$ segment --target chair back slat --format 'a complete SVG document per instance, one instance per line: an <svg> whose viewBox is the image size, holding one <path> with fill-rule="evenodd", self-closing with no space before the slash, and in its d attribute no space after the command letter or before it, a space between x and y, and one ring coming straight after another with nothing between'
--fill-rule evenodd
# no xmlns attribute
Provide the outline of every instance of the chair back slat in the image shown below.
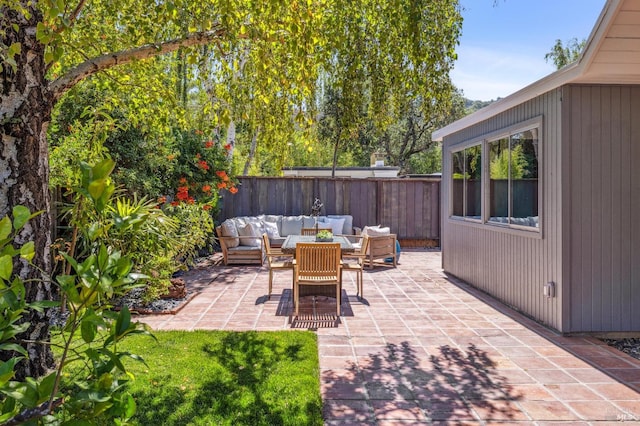
<svg viewBox="0 0 640 426"><path fill-rule="evenodd" d="M368 235L364 235L364 236L361 243L359 254L363 254L362 255L366 254L369 248L369 242L370 240Z"/></svg>
<svg viewBox="0 0 640 426"><path fill-rule="evenodd" d="M262 236L263 243L263 247L267 255L269 255L271 254L271 250L270 243L268 236L266 233L263 233Z"/></svg>
<svg viewBox="0 0 640 426"><path fill-rule="evenodd" d="M299 280L310 281L322 281L337 280L340 273L340 263L341 251L339 243L298 243L296 246L296 271L295 273Z"/></svg>

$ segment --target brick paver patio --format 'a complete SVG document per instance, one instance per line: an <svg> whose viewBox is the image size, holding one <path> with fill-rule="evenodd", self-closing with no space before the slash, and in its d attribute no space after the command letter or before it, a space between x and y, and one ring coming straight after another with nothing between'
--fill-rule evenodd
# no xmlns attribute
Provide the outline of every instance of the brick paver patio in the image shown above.
<svg viewBox="0 0 640 426"><path fill-rule="evenodd" d="M210 266L191 271L185 277L199 293L175 315L149 315L139 317L155 329L202 329L247 330L316 329L318 334L324 416L326 425L487 424L523 424L542 425L560 422L575 424L640 423L640 362L590 337L563 337L526 318L455 278L446 276L441 269L441 256L439 251L404 250L397 269L381 267L364 273L364 300L356 297L355 274L344 274L343 317L336 324L334 299L306 298L300 320L291 322L291 272L277 272L274 279L274 291L271 300L266 300L268 273L266 267L244 266Z"/></svg>

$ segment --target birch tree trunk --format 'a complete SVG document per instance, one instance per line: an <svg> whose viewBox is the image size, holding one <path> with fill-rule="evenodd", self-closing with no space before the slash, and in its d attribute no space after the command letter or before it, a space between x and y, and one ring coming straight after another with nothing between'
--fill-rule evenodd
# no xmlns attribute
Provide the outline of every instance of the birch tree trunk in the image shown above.
<svg viewBox="0 0 640 426"><path fill-rule="evenodd" d="M27 281L26 301L56 300L57 288L48 280L53 269L50 250L52 237L51 198L48 186L49 180L48 147L46 134L54 105L64 93L85 78L105 69L175 51L183 46L201 45L218 39L225 33L223 29L214 26L214 30L193 34L181 39L169 40L159 44L145 45L90 59L73 68L56 80L50 81L46 80L45 46L36 39L36 28L43 18L35 5L30 4L26 15L1 5L2 18L0 30L2 45L9 46L20 43L20 51L14 58L14 66L4 62L0 76L2 83L0 95L0 217L9 214L14 206L21 205L28 207L32 212L43 212L25 226L18 236L18 246L32 240L35 245L34 267L20 262L14 271ZM18 364L17 378L41 376L54 366L53 358L49 346L36 343L49 341L49 313L39 314L34 312L28 319L31 326L20 338L29 355L29 359ZM11 353L3 352L2 356L9 357Z"/></svg>
<svg viewBox="0 0 640 426"><path fill-rule="evenodd" d="M260 132L260 127L258 126L253 134L250 150L249 154L247 158L244 166L243 175L246 176L248 175L251 164L255 156L255 154L257 147L257 139Z"/></svg>
<svg viewBox="0 0 640 426"><path fill-rule="evenodd" d="M226 142L229 146L230 148L227 155L231 159L233 158L235 146L236 130L235 121L231 120L228 125L227 129Z"/></svg>
<svg viewBox="0 0 640 426"><path fill-rule="evenodd" d="M0 95L0 117L1 135L0 158L0 217L10 214L13 206L22 205L27 207L33 212L39 211L43 212L23 228L18 237L18 246L32 240L35 244L35 255L33 261L37 269L24 263L18 263L16 272L27 281L26 300L53 300L56 292L46 276L51 270L51 198L47 184L49 179L48 150L46 134L54 101L45 79L44 46L36 40L36 24L42 19L35 7L29 19L11 10L5 11L16 16L9 16L9 22L19 22L19 29L4 28L4 45L21 42L21 53L15 56L16 68L6 67L0 75L2 79L2 91ZM29 353L29 361L20 363L19 376L40 376L54 366L52 355L48 345L38 345L34 341L47 341L49 337L48 315L33 312L28 319L32 325L20 338L26 341L23 345Z"/></svg>

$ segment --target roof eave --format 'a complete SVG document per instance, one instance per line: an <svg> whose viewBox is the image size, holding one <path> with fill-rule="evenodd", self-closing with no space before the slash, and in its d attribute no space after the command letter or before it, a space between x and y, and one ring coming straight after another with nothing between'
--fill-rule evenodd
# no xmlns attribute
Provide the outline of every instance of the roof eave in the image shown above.
<svg viewBox="0 0 640 426"><path fill-rule="evenodd" d="M538 96L570 82L581 74L581 67L580 62L575 62L533 83L518 91L487 106L444 127L433 132L432 135L432 140L437 141L442 141L444 137L459 131L480 122L490 118L500 113Z"/></svg>

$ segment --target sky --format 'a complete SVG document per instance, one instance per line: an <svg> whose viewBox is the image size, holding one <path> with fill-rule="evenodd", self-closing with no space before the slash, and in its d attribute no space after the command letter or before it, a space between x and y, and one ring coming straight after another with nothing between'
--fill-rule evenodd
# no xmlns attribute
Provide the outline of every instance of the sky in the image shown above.
<svg viewBox="0 0 640 426"><path fill-rule="evenodd" d="M463 18L462 33L457 51L458 58L451 73L452 80L468 99L486 101L507 96L556 71L552 61L546 63L544 56L551 51L558 38L564 43L573 38L580 40L588 38L601 12L606 0L496 0L494 6L494 0L460 0Z"/></svg>

